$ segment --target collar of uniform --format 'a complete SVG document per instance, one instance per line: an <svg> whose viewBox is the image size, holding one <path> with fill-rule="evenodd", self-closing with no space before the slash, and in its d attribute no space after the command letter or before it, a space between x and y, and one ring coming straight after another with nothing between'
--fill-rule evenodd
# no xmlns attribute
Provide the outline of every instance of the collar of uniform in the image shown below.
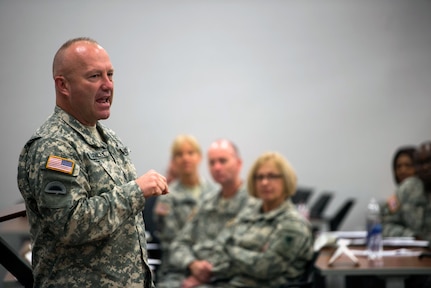
<svg viewBox="0 0 431 288"><path fill-rule="evenodd" d="M82 124L75 118L71 115L66 112L58 106L56 106L54 111L56 115L66 123L73 129L83 137L87 143L93 146L98 147L106 147L105 143L100 141L93 136L91 130L89 128ZM106 135L103 131L103 129L99 122L96 125L96 129L98 130L101 135L101 137L107 139Z"/></svg>
<svg viewBox="0 0 431 288"><path fill-rule="evenodd" d="M294 207L291 201L285 200L282 205L276 209L273 210L266 213L262 213L262 202L260 201L259 200L258 205L254 205L253 208L253 213L247 213L247 215L244 215L247 219L255 221L259 219L263 219L266 221L270 221L275 218L279 215L282 214L291 209L294 208Z"/></svg>

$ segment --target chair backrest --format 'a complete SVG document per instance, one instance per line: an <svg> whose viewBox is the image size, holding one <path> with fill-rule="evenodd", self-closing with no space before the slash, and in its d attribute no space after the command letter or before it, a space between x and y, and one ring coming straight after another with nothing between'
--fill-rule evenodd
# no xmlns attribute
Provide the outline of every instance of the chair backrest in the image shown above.
<svg viewBox="0 0 431 288"><path fill-rule="evenodd" d="M302 188L297 188L296 192L291 198L291 202L292 200L293 204L307 204L308 200L309 200L311 195L313 194L313 190L309 188L304 188L300 187Z"/></svg>
<svg viewBox="0 0 431 288"><path fill-rule="evenodd" d="M318 219L323 218L323 214L325 210L329 204L332 199L333 195L333 193L329 192L322 192L317 199L313 204L310 209L310 218L313 219Z"/></svg>
<svg viewBox="0 0 431 288"><path fill-rule="evenodd" d="M334 215L334 216L329 219L329 225L330 231L334 231L338 230L342 223L345 219L347 215L351 210L352 209L354 204L355 204L355 199L351 198L349 198L344 202Z"/></svg>
<svg viewBox="0 0 431 288"><path fill-rule="evenodd" d="M159 239L157 237L154 232L156 223L155 225L153 218L153 211L155 203L157 199L157 196L149 197L147 197L143 213L144 221L145 225L145 229L149 232L151 237L150 241L153 242L159 243Z"/></svg>

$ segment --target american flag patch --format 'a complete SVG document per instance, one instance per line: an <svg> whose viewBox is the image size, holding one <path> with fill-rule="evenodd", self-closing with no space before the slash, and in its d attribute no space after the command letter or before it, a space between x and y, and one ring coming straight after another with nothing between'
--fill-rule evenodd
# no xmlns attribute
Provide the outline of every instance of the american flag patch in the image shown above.
<svg viewBox="0 0 431 288"><path fill-rule="evenodd" d="M46 165L46 168L49 169L69 174L72 174L74 168L75 162L72 160L67 159L52 155L48 158Z"/></svg>

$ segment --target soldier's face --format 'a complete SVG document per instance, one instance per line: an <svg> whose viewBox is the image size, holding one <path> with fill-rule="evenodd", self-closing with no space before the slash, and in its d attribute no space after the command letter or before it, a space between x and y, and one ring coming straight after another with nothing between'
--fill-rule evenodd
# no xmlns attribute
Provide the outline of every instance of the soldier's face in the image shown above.
<svg viewBox="0 0 431 288"><path fill-rule="evenodd" d="M201 160L201 156L194 146L189 143L185 142L181 146L179 150L175 154L173 160L174 160L174 164L177 169L178 175L191 175L197 173L199 164Z"/></svg>
<svg viewBox="0 0 431 288"><path fill-rule="evenodd" d="M431 183L431 142L430 142L420 146L416 154L415 155L415 162L417 174L420 179L428 185L430 185Z"/></svg>
<svg viewBox="0 0 431 288"><path fill-rule="evenodd" d="M107 53L102 47L91 43L81 43L72 49L74 49L72 56L74 59L69 75L64 75L68 83L69 91L69 101L71 112L77 120L86 125L95 125L98 120L103 119L107 119L110 115L110 109L113 99L113 68Z"/></svg>
<svg viewBox="0 0 431 288"><path fill-rule="evenodd" d="M213 145L208 151L208 157L209 169L214 181L218 183L223 186L226 185L235 184L240 171L242 165L242 161L238 158L230 145Z"/></svg>
<svg viewBox="0 0 431 288"><path fill-rule="evenodd" d="M400 154L398 158L396 160L395 171L396 177L400 183L407 178L412 176L415 175L415 168L413 162L413 161L409 155L405 154Z"/></svg>
<svg viewBox="0 0 431 288"><path fill-rule="evenodd" d="M285 199L284 190L284 186L283 177L279 170L274 163L270 162L266 162L261 165L257 170L254 176L257 194L258 197L261 198L265 206L265 203L272 207L276 207L280 205Z"/></svg>

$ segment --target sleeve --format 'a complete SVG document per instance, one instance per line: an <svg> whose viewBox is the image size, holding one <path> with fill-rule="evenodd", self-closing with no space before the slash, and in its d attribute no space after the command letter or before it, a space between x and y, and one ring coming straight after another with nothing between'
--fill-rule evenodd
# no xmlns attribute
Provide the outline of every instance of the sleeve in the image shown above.
<svg viewBox="0 0 431 288"><path fill-rule="evenodd" d="M423 196L423 187L421 181L415 178L411 178L404 182L396 191L395 195L388 198L384 210L383 208L382 219L383 229L382 233L384 237L410 237L417 236L415 231L410 224L417 221L416 213L415 208L417 199Z"/></svg>
<svg viewBox="0 0 431 288"><path fill-rule="evenodd" d="M383 228L382 233L383 237L412 237L414 236L414 232L409 228L404 225L403 226L402 216L400 212L394 212L396 213L392 213L384 214L382 217Z"/></svg>
<svg viewBox="0 0 431 288"><path fill-rule="evenodd" d="M238 220L239 219L234 219L228 222L222 230L216 240L209 254L208 261L213 264L213 269L212 271L214 279L229 279L236 275L240 274L240 268L233 264L233 255L231 255L229 247L234 245L235 226Z"/></svg>
<svg viewBox="0 0 431 288"><path fill-rule="evenodd" d="M265 280L284 275L288 278L295 278L302 274L306 263L312 256L312 239L310 231L305 224L299 221L297 222L283 223L288 225L279 224L275 231L271 235L266 243L261 250L251 249L237 244L238 240L228 240L226 246L226 255L230 257L230 266L219 262L219 265L215 265L218 269L215 273L220 276L226 273L235 274L235 273L252 276L253 278ZM247 237L256 237L256 235L247 235ZM222 258L222 262L227 260Z"/></svg>
<svg viewBox="0 0 431 288"><path fill-rule="evenodd" d="M44 139L40 139L32 144L21 160L25 163L25 168L21 169L19 177L28 179L29 191L35 191L33 196L37 206L32 206L42 219L43 229L47 229L58 242L68 245L78 245L89 242L103 239L110 236L120 226L131 217L135 216L142 212L145 203L145 199L138 185L134 180L123 184L112 181L107 181L106 174L101 171L92 174L90 179L89 171L84 171L77 150L66 141L60 143ZM63 157L75 165L73 171L69 174L47 169L47 160L51 154ZM99 192L92 191L92 185L94 181L103 187Z"/></svg>
<svg viewBox="0 0 431 288"><path fill-rule="evenodd" d="M172 267L186 271L190 263L197 259L196 255L194 255L193 248L196 242L196 227L199 227L198 222L201 218L199 214L201 213L199 209L194 217L188 220L184 226L179 232L177 236L173 241L169 249L170 253L170 264Z"/></svg>
<svg viewBox="0 0 431 288"><path fill-rule="evenodd" d="M153 218L155 223L156 229L156 235L159 239L161 243L163 250L167 249L180 230L181 224L175 216L175 203L174 198L172 194L168 194L163 197L157 197L153 212ZM157 211L159 209L166 210L166 215L160 215Z"/></svg>

